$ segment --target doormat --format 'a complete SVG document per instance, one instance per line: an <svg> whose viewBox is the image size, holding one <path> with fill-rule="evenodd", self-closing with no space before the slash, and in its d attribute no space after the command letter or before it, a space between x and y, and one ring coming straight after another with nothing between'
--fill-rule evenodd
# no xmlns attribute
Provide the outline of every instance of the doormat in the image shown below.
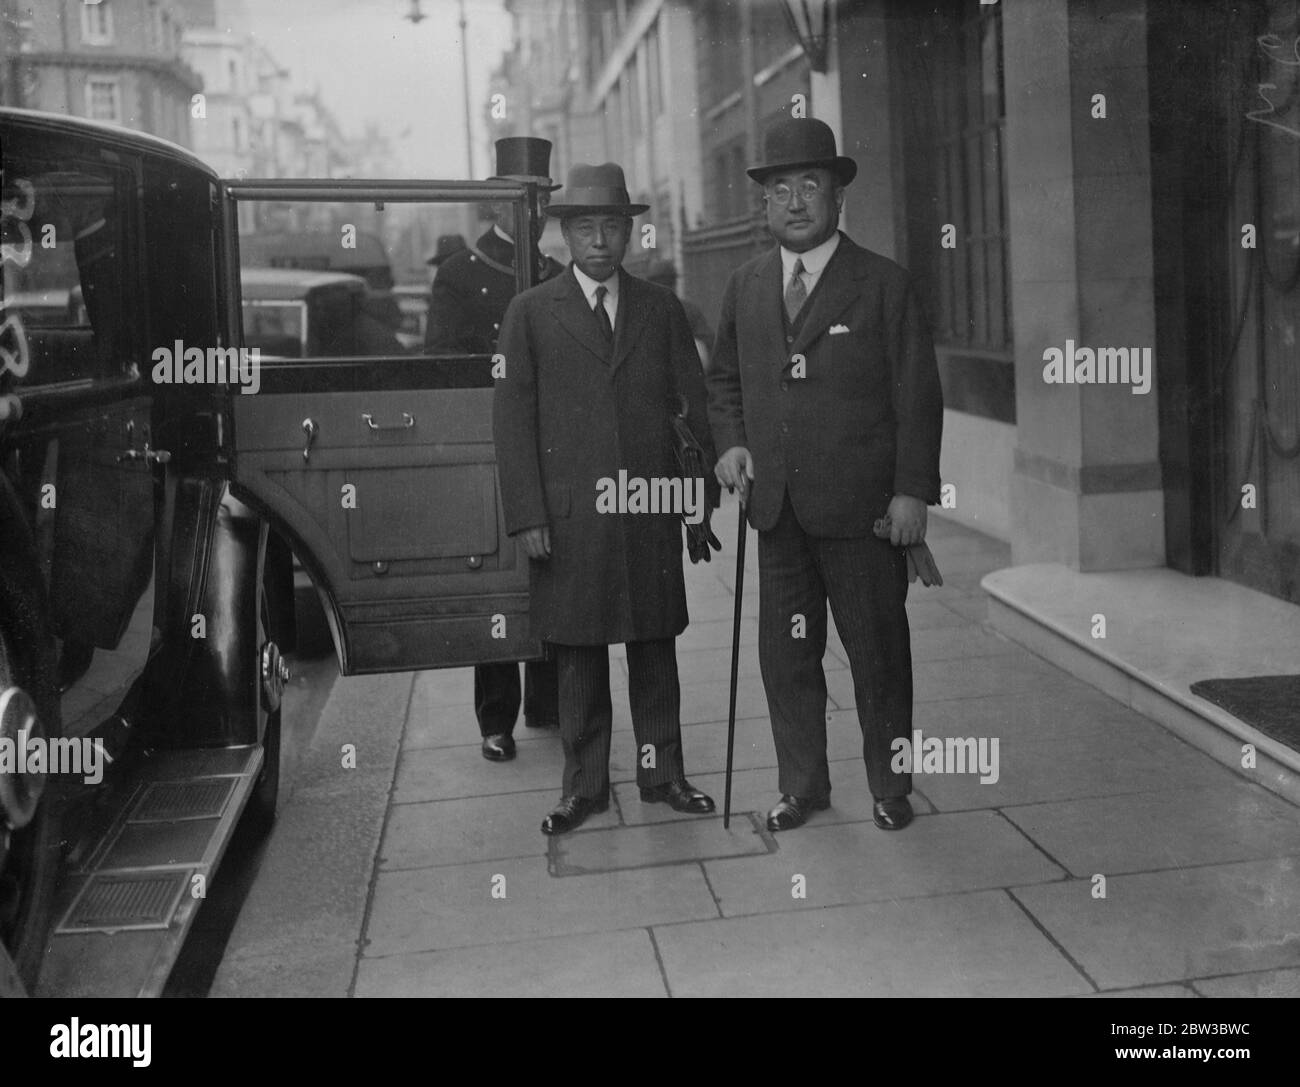
<svg viewBox="0 0 1300 1087"><path fill-rule="evenodd" d="M1191 684L1192 693L1211 702L1272 738L1300 752L1300 675L1269 676L1202 680Z"/></svg>

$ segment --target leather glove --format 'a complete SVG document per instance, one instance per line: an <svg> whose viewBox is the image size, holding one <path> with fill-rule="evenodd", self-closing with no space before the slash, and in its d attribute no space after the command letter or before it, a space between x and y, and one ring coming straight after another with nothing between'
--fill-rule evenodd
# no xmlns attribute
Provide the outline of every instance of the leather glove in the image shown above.
<svg viewBox="0 0 1300 1087"><path fill-rule="evenodd" d="M927 543L923 541L918 544L905 547L909 583L914 583L919 576L924 586L943 586L943 579ZM879 538L889 539L891 531L891 519L887 515L876 520L873 526L873 533Z"/></svg>
<svg viewBox="0 0 1300 1087"><path fill-rule="evenodd" d="M687 547L690 559L693 564L702 561L711 562L711 550L721 551L721 543L711 529L711 520L712 510L706 505L702 521L697 524L686 524Z"/></svg>

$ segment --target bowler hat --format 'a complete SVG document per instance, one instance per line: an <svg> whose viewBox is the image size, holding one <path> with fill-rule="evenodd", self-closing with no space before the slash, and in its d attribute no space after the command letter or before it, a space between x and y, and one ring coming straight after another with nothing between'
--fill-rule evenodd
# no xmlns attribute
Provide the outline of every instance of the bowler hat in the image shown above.
<svg viewBox="0 0 1300 1087"><path fill-rule="evenodd" d="M571 168L565 187L564 202L551 202L547 214L552 217L564 218L576 215L605 214L632 216L648 211L649 205L631 203L622 167L615 163L609 162L600 165L576 164Z"/></svg>
<svg viewBox="0 0 1300 1087"><path fill-rule="evenodd" d="M437 267L444 261L456 253L468 249L463 235L457 233L440 235L437 240L435 252L426 259L426 263Z"/></svg>
<svg viewBox="0 0 1300 1087"><path fill-rule="evenodd" d="M553 191L561 186L551 183L549 167L552 143L544 138L521 136L511 136L495 140L496 162L496 173L488 180L504 180L509 179L541 182L547 191Z"/></svg>
<svg viewBox="0 0 1300 1087"><path fill-rule="evenodd" d="M857 174L857 163L850 157L838 155L834 133L826 122L813 118L798 118L784 117L771 125L765 133L764 152L765 161L746 170L754 181L761 183L773 173L798 167L815 167L831 169L841 185L848 185Z"/></svg>

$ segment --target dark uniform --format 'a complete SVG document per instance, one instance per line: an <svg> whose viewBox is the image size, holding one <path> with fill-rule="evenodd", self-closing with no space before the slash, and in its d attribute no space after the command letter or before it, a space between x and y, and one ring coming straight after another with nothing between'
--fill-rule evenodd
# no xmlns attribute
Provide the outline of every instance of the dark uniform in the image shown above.
<svg viewBox="0 0 1300 1087"><path fill-rule="evenodd" d="M477 239L472 247L449 256L440 264L433 286L426 336L427 354L471 353L493 354L507 306L515 294L515 246L491 228ZM518 666L513 663L495 663L475 666L475 708L482 736L512 735L520 707L521 693ZM536 661L525 664L524 713L529 725L549 728L558 726L558 693L554 664L549 661ZM542 257L537 280L550 279L565 269L553 259Z"/></svg>

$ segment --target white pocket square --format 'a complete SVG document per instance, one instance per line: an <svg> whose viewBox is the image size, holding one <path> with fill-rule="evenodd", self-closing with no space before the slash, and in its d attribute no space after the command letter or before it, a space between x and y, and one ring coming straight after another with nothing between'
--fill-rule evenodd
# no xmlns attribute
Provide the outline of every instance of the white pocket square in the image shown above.
<svg viewBox="0 0 1300 1087"><path fill-rule="evenodd" d="M835 324L829 330L829 335L845 334L850 331L847 325L840 324Z"/></svg>

